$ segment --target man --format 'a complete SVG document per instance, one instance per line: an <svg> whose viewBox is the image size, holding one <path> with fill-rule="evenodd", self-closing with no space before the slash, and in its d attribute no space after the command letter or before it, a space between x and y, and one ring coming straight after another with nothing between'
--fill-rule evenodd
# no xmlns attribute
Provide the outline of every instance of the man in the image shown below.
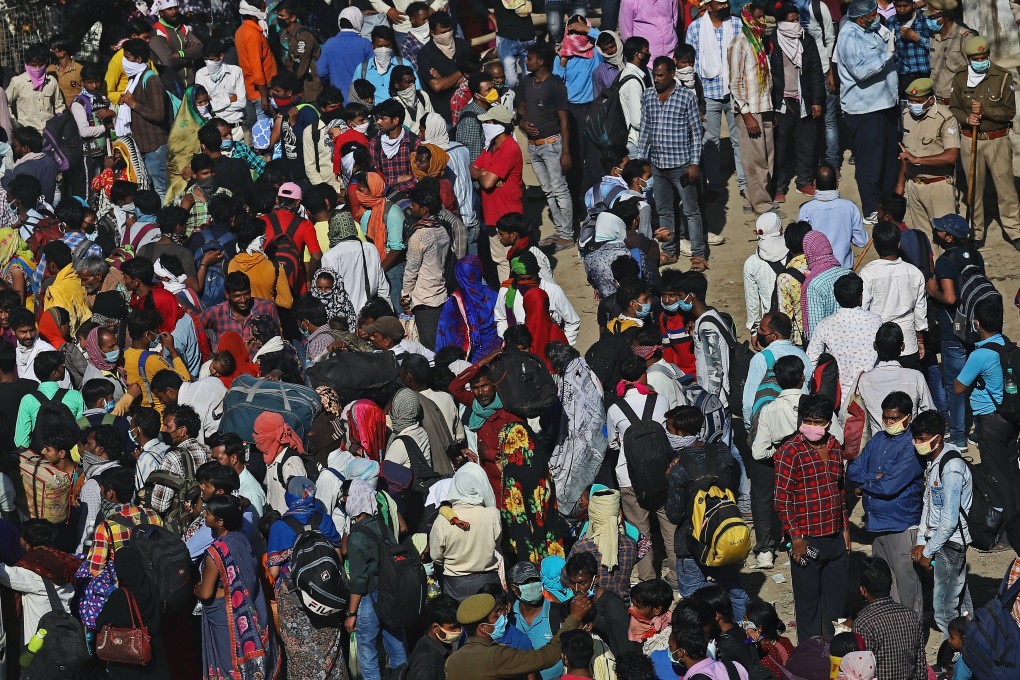
<svg viewBox="0 0 1020 680"><path fill-rule="evenodd" d="M236 435L231 433L223 434L216 433L208 438L207 444L210 448L210 458L223 466L231 469L238 475L239 483L239 495L248 500L252 511L257 519L262 516L266 503L266 496L264 488L247 469L246 464L249 447Z"/></svg>
<svg viewBox="0 0 1020 680"><path fill-rule="evenodd" d="M865 222L875 224L878 200L895 186L899 166L896 159L896 144L898 140L897 111L897 78L895 54L890 50L884 35L888 30L880 26L876 0L853 0L848 11L849 22L843 27L836 48L840 86L840 101L846 122L851 132L851 144L856 164L856 176Z"/></svg>
<svg viewBox="0 0 1020 680"><path fill-rule="evenodd" d="M329 322L329 316L322 301L315 298L310 295L304 295L294 307L294 317L299 331L302 337L305 351L303 367L307 368L326 357L335 340Z"/></svg>
<svg viewBox="0 0 1020 680"><path fill-rule="evenodd" d="M95 316L95 305L97 297L102 293L108 291L113 291L119 294L123 300L127 293L120 270L112 267L101 257L90 257L83 258L77 265L76 271L86 291L86 301Z"/></svg>
<svg viewBox="0 0 1020 680"><path fill-rule="evenodd" d="M505 626L506 615L496 607L496 600L489 594L480 594L468 597L458 607L457 620L463 627L468 636L466 644L448 657L445 668L446 676L449 680L495 680L499 678L510 678L537 672L555 664L560 658L560 634L577 628L592 609L591 598L582 595L573 597L570 603L568 616L564 619L556 635L543 647L536 650L522 651L496 644L492 638L499 637L495 632Z"/></svg>
<svg viewBox="0 0 1020 680"><path fill-rule="evenodd" d="M450 237L446 229L437 217L442 208L438 181L432 178L424 178L409 193L409 211L415 222L407 242L406 259L400 303L405 312L414 316L422 344L429 349L434 349L440 316L448 296L445 277L448 259L452 256L450 252Z"/></svg>
<svg viewBox="0 0 1020 680"><path fill-rule="evenodd" d="M867 604L854 619L853 632L863 636L869 650L873 652L876 660L875 677L892 680L922 680L927 677L928 667L925 656L925 627L918 614L895 601L890 595L894 579L890 567L882 557L864 558L859 573L860 593Z"/></svg>
<svg viewBox="0 0 1020 680"><path fill-rule="evenodd" d="M520 128L528 138L529 157L546 197L556 235L542 241L542 245L552 245L558 250L571 247L574 243L573 200L565 177L572 164L570 153L570 132L567 91L563 81L552 75L551 65L556 56L548 46L532 44L527 50L526 63L528 72L523 81L517 107Z"/></svg>
<svg viewBox="0 0 1020 680"><path fill-rule="evenodd" d="M765 34L765 10L753 4L747 7L750 19L746 30L755 39L754 43L739 30L727 54L727 66L738 141L741 150L740 161L745 180L744 197L754 214L758 216L775 208L768 186L773 169L775 116L771 94L771 70L763 54Z"/></svg>
<svg viewBox="0 0 1020 680"><path fill-rule="evenodd" d="M984 244L986 232L984 201L985 182L988 172L995 186L1000 224L1008 240L1015 248L1020 249L1020 204L1015 186L1012 182L1012 153L1009 141L1009 133L1016 110L1015 98L996 94L1014 91L1015 85L1013 74L992 62L987 38L971 35L963 44L969 60L968 66L954 77L950 102L950 110L958 122L965 139L961 146L961 164L968 173L973 163L971 155L975 148L978 157L974 181L974 203L970 208L970 215L974 228L974 240L979 244ZM974 142L975 129L978 136Z"/></svg>
<svg viewBox="0 0 1020 680"><path fill-rule="evenodd" d="M911 424L911 434L917 455L930 458L926 465L922 508L916 545L912 550L912 558L920 568L934 571L933 609L935 621L944 638L948 636L949 622L961 615L974 610L966 580L967 571L966 550L969 543L969 531L966 517L973 500L972 476L969 468L957 448L946 442L944 420L937 411L926 411L918 415Z"/></svg>
<svg viewBox="0 0 1020 680"><path fill-rule="evenodd" d="M361 11L356 7L345 7L340 13L338 21L340 32L330 38L322 45L321 54L315 63L319 78L335 87L343 93L347 93L355 77L355 73L359 66L372 57L372 43L360 34L364 19Z"/></svg>
<svg viewBox="0 0 1020 680"><path fill-rule="evenodd" d="M763 382L770 380L769 374L778 359L785 356L795 356L802 361L805 375L811 375L813 363L803 349L792 344L790 340L792 332L792 323L786 315L779 311L766 314L760 323L757 332L757 344L763 349L751 359L742 397L743 422L750 424L756 411L755 402L757 391Z"/></svg>
<svg viewBox="0 0 1020 680"><path fill-rule="evenodd" d="M923 615L923 601L921 585L910 554L917 542L917 533L923 502L924 471L915 450L909 428L913 404L905 392L893 391L882 402L883 431L876 432L847 468L847 478L856 483L856 495L862 498L865 512L865 529L875 535L872 546L874 556L885 560L892 571L892 598L902 606L914 611L920 619Z"/></svg>
<svg viewBox="0 0 1020 680"><path fill-rule="evenodd" d="M158 20L154 23L149 45L165 87L173 91L176 96L182 97L186 87L195 83L195 70L191 65L202 58L202 43L183 23L183 17L180 12L178 0L156 0L153 4L152 10L158 14Z"/></svg>
<svg viewBox="0 0 1020 680"><path fill-rule="evenodd" d="M514 595L512 609L515 616L514 627L526 635L533 649L540 649L550 642L556 632L553 626L558 626L560 617L556 616L554 621L551 611L554 605L544 595L542 584L542 577L534 562L522 561L512 566L507 576L510 591ZM564 672L564 665L558 662L539 672L543 680L558 680Z"/></svg>
<svg viewBox="0 0 1020 680"><path fill-rule="evenodd" d="M144 524L161 526L163 522L157 513L146 507L133 503L136 489L133 483L133 475L130 469L118 465L103 471L99 477L99 481L103 497L111 507L105 514L109 521L101 522L96 526L85 561L87 572L91 577L97 577L102 573L117 551L130 541L133 526Z"/></svg>
<svg viewBox="0 0 1020 680"><path fill-rule="evenodd" d="M51 241L42 249L47 257L46 276L53 280L45 289L43 300L43 311L58 307L64 310L68 313L71 333L76 334L80 326L93 315L87 304L85 290L73 266L73 260L70 248L61 241Z"/></svg>
<svg viewBox="0 0 1020 680"><path fill-rule="evenodd" d="M387 195L396 190L407 191L416 183L410 169L412 154L419 144L419 138L404 126L406 111L402 105L394 99L388 99L375 106L373 111L379 135L370 142L371 159L377 171L385 178ZM384 145L383 137L387 138Z"/></svg>
<svg viewBox="0 0 1020 680"><path fill-rule="evenodd" d="M531 251L525 251L516 256L517 265L511 273L512 285L500 287L493 313L497 328L497 333L502 337L509 326L508 314L512 312L516 324L524 324L526 317L523 299L523 291L527 288L536 286L547 293L549 300L549 313L554 322L561 326L571 346L576 342L580 331L581 320L562 288L557 283L540 277L540 268ZM510 295L511 287L516 291L514 295Z"/></svg>
<svg viewBox="0 0 1020 680"><path fill-rule="evenodd" d="M60 241L68 246L71 252L72 260L76 270L83 260L87 258L103 258L103 248L85 236L85 229L86 209L76 201L71 202L62 201L57 211L57 216L61 223L63 232ZM47 264L46 256L44 251L39 260L39 264L32 276L32 290L41 290L46 276Z"/></svg>
<svg viewBox="0 0 1020 680"><path fill-rule="evenodd" d="M218 378L214 377L201 378L191 382L186 382L174 371L164 369L155 374L151 382L151 390L158 399L168 406L182 405L191 407L201 418L202 428L197 437L199 442L205 443L207 438L218 432L223 399L226 394L226 388Z"/></svg>
<svg viewBox="0 0 1020 680"><path fill-rule="evenodd" d="M923 14L917 10L911 0L894 0L895 15L887 19L886 25L894 35L898 77L898 89L902 99L908 85L918 79L930 77L931 71L929 58L931 31Z"/></svg>
<svg viewBox="0 0 1020 680"><path fill-rule="evenodd" d="M471 166L471 178L478 182L481 192L482 215L489 241L490 256L498 271L498 281L506 280L510 274L510 264L507 259L508 248L501 243L496 232L496 222L506 213L523 213L523 158L521 150L513 134L513 112L500 105L495 105L478 117L486 140L486 148Z"/></svg>
<svg viewBox="0 0 1020 680"><path fill-rule="evenodd" d="M469 157L472 162L479 156L486 146L481 124L477 118L498 102L498 93L495 89L494 82L489 74L484 71L479 71L469 75L465 84L467 101L461 109L453 108L452 120L456 121L455 140L469 150ZM458 95L454 95L451 101L456 102Z"/></svg>
<svg viewBox="0 0 1020 680"><path fill-rule="evenodd" d="M702 387L720 398L724 406L728 406L731 400L735 400L739 395L731 395L729 376L730 360L729 347L730 339L735 337L735 331L719 313L716 309L707 304L708 281L704 273L688 273L679 284L679 300L684 311L690 312L689 316L693 321L693 340L697 380Z"/></svg>
<svg viewBox="0 0 1020 680"><path fill-rule="evenodd" d="M47 70L47 74L54 76L64 98L65 104L69 109L74 98L81 94L84 80L82 76L83 65L75 61L74 54L76 46L74 42L69 36L59 33L49 39L49 47L55 61Z"/></svg>
<svg viewBox="0 0 1020 680"><path fill-rule="evenodd" d="M194 471L209 460L209 448L197 440L202 428L201 421L197 413L189 406L178 405L167 407L164 413L162 432L171 442L171 448L165 455L158 469L188 478L188 470L192 471L189 478L194 479ZM172 488L156 483L150 501L150 507L162 516L169 510L176 493ZM184 456L190 456L190 462L184 461Z"/></svg>
<svg viewBox="0 0 1020 680"><path fill-rule="evenodd" d="M118 136L130 134L140 152L154 189L161 200L165 200L167 184L167 170L166 159L170 117L165 109L166 93L162 81L147 66L150 54L149 45L138 39L131 39L123 45L124 55L123 67L129 79L126 91L122 94L114 129Z"/></svg>
<svg viewBox="0 0 1020 680"><path fill-rule="evenodd" d="M732 145L739 189L743 193L746 185L739 140L732 132L737 129L730 93L730 77L728 53L732 42L743 33L741 18L732 16L729 2L717 0L700 0L700 5L704 10L699 18L688 27L686 42L695 49L695 68L702 84L706 104L704 149L703 156L707 189L716 193L724 191L723 179L720 174L720 153L721 121L725 115ZM637 131L638 125L632 123L632 130ZM621 87L621 103L624 94Z"/></svg>
<svg viewBox="0 0 1020 680"><path fill-rule="evenodd" d="M833 287L833 292L840 309L820 322L813 330L807 349L807 356L812 365L816 364L823 353L828 353L835 358L839 372L841 393L843 397L843 403L835 406L841 410L850 402L858 376L874 367L877 360L877 354L874 348L875 337L883 321L877 313L863 309L863 282L861 277L851 272L839 277Z"/></svg>
<svg viewBox="0 0 1020 680"><path fill-rule="evenodd" d="M283 68L294 74L304 85L303 93L305 102L316 101L322 90L322 83L317 72L315 60L319 58L321 50L314 33L302 25L300 17L300 5L292 0L277 6L277 25L281 28L280 35L281 47L284 55Z"/></svg>
<svg viewBox="0 0 1020 680"><path fill-rule="evenodd" d="M343 113L343 95L333 86L322 87L316 103L319 113L318 118L305 127L301 134L302 154L304 174L308 182L313 186L324 184L330 185L334 190L343 190L344 186L333 171L332 161L334 141L330 133L331 128L338 127Z"/></svg>
<svg viewBox="0 0 1020 680"><path fill-rule="evenodd" d="M234 41L238 55L238 64L243 73L247 99L258 120L268 119L271 113L269 89L269 84L277 74L277 65L266 36L263 32L263 27L267 26L264 0L253 0L239 9L242 21L234 36Z"/></svg>
<svg viewBox="0 0 1020 680"><path fill-rule="evenodd" d="M127 384L137 383L143 387L139 405L156 408L162 414L166 405L152 394L150 386L153 378L160 370L173 368L184 379L190 380L190 374L183 359L175 348L173 336L169 333L158 332L163 319L155 309L141 309L132 311L128 318L126 326L131 340L130 345L122 352ZM172 364L165 359L164 352L170 357ZM151 350L152 346L160 349Z"/></svg>
<svg viewBox="0 0 1020 680"><path fill-rule="evenodd" d="M395 357L399 357L406 353L419 354L427 359L430 366L434 365L435 354L418 342L405 337L404 328L400 320L393 316L381 316L362 329L377 351L392 351Z"/></svg>
<svg viewBox="0 0 1020 680"><path fill-rule="evenodd" d="M46 380L47 372L39 376L34 369L34 360L40 353L54 351L54 347L38 336L35 314L22 306L11 310L9 314L10 329L13 333L16 342L17 372L19 378L33 380L40 383ZM70 382L66 380L66 387L70 387Z"/></svg>
<svg viewBox="0 0 1020 680"><path fill-rule="evenodd" d="M887 322L881 325L875 337L874 344L878 361L875 367L861 374L858 383L857 391L867 412L872 433L882 430L882 404L887 396L894 391L902 391L909 396L914 407L913 415L920 411L934 408L930 392L924 375L917 370L903 367L898 360L905 348L903 331L897 323Z"/></svg>
<svg viewBox="0 0 1020 680"><path fill-rule="evenodd" d="M929 58L935 94L941 104L949 104L954 81L957 74L965 71L968 65L968 57L964 49L964 41L974 35L973 31L957 23L952 14L958 10L959 4L957 0L932 0L926 4L923 12L927 26L931 33Z"/></svg>
<svg viewBox="0 0 1020 680"><path fill-rule="evenodd" d="M9 169L9 177L5 177L5 185L14 177L21 175L27 175L39 180L42 190L42 197L48 204L53 205L57 183L58 167L50 155L43 153L44 144L42 135L39 130L31 127L24 126L16 128L10 141L10 148L15 161L14 166Z"/></svg>
<svg viewBox="0 0 1020 680"><path fill-rule="evenodd" d="M27 47L24 53L25 71L12 77L6 89L9 110L7 111L8 119L13 118L19 127L31 127L41 131L45 128L47 121L66 110L64 99L56 78L46 74L46 68L52 55L45 44L38 43ZM36 80L31 79L34 72Z"/></svg>
<svg viewBox="0 0 1020 680"><path fill-rule="evenodd" d="M19 447L30 447L37 443L33 436L38 437L42 432L35 433L38 416L45 400L51 405L62 403L70 417L67 423L73 425L72 420L82 417L84 410L84 401L80 391L61 388L60 383L64 381L66 373L62 354L54 351L43 351L36 356L33 363L33 371L40 379L37 389L23 398L17 412L14 431L14 444ZM52 418L47 425L53 426Z"/></svg>
<svg viewBox="0 0 1020 680"><path fill-rule="evenodd" d="M234 196L254 189L250 167L244 160L224 154L224 146L229 147L228 151L232 150L235 143L231 136L231 128L225 121L214 119L198 130L198 139L204 155L211 159L213 174L217 187L224 189ZM211 216L208 211L208 201L203 201L206 205L207 215Z"/></svg>
<svg viewBox="0 0 1020 680"><path fill-rule="evenodd" d="M429 17L428 21L431 39L424 44L417 56L417 69L418 77L430 99L434 111L446 120L451 120L450 98L465 75L460 66L471 61L471 47L464 39L455 37L453 19L447 11L437 11Z"/></svg>
<svg viewBox="0 0 1020 680"><path fill-rule="evenodd" d="M404 355L401 362L401 379L405 387L418 393L423 413L423 425L435 450L445 452L452 442L464 440L464 424L459 416L457 406L448 392L434 390L430 386L434 384L434 370L424 356L410 353ZM436 470L442 472L442 468L447 467L448 457L438 455L432 460Z"/></svg>
<svg viewBox="0 0 1020 680"><path fill-rule="evenodd" d="M337 211L330 216L329 231L336 244L323 255L322 266L337 272L354 309L359 311L368 301L378 298L390 300L390 287L380 259L379 252L375 245L367 241L361 241L356 223L350 215ZM335 285L340 285L339 279Z"/></svg>
<svg viewBox="0 0 1020 680"><path fill-rule="evenodd" d="M688 88L679 87L675 78L676 66L671 58L659 57L653 65L653 88L646 89L642 97L641 130L637 146L639 155L652 162L653 191L660 219L661 236L664 240L659 265L675 263L677 254L691 258L692 268L696 271L704 270L708 258L699 204L700 164L703 130L695 95ZM674 190L679 196L686 223L686 231L682 225L677 235L674 204Z"/></svg>
<svg viewBox="0 0 1020 680"><path fill-rule="evenodd" d="M159 412L152 408L139 407L135 409L131 418L131 427L129 431L129 438L136 446L133 453L136 460L135 475L135 489L139 490L143 488L150 473L159 467L166 453L170 449L169 445L160 439L161 420Z"/></svg>
<svg viewBox="0 0 1020 680"><path fill-rule="evenodd" d="M620 37L625 41L635 36L642 36L647 38L649 42L650 58L654 60L660 57L671 57L678 44L676 27L681 20L681 14L686 12L675 3L668 0L622 0L619 6L618 20Z"/></svg>
<svg viewBox="0 0 1020 680"><path fill-rule="evenodd" d="M244 76L240 67L224 62L225 47L220 42L211 42L203 47L203 57L205 65L196 72L195 83L204 87L209 95L212 115L229 124L232 131L236 130L239 137L243 137L241 126L248 100L246 93Z"/></svg>
<svg viewBox="0 0 1020 680"><path fill-rule="evenodd" d="M301 283L300 288L291 290L295 296L307 292L307 277L311 277L321 266L322 254L314 226L310 221L300 216L302 193L301 187L291 181L280 185L277 195L277 206L273 211L263 217L266 229L265 236L265 245L269 245L285 234L292 239L304 264L306 276L296 277Z"/></svg>
<svg viewBox="0 0 1020 680"><path fill-rule="evenodd" d="M906 197L908 208L906 223L909 228L921 228L934 218L957 212L956 193L954 182L955 166L960 154L960 124L946 108L936 102L933 93L933 82L929 77L912 82L905 92L908 104L902 115L903 139L899 156L901 164L895 192Z"/></svg>
<svg viewBox="0 0 1020 680"><path fill-rule="evenodd" d="M279 323L279 318L275 305L269 301L253 298L251 294L251 285L248 276L242 272L230 272L225 278L225 291L227 299L223 302L204 310L200 316L200 321L203 328L214 333L218 337L229 330L241 334L252 316L268 315Z"/></svg>
<svg viewBox="0 0 1020 680"><path fill-rule="evenodd" d="M838 174L832 166L823 164L816 169L816 192L813 199L802 205L798 216L800 220L809 223L812 229L825 234L832 246L833 254L840 262L843 267L849 268L853 266L854 256L851 246L863 247L869 242L860 210L854 202L840 197L838 186Z"/></svg>
<svg viewBox="0 0 1020 680"><path fill-rule="evenodd" d="M379 12L385 13L391 21L396 21L393 25L401 55L417 73L418 67L418 56L425 44L429 41L431 36L429 24L429 19L433 11L441 9L443 5L443 0L431 0L431 3L416 1L407 4L405 14L401 15L401 10L397 9L395 16L393 10L407 0L394 0L394 5L390 6L385 0L372 0L373 4Z"/></svg>
<svg viewBox="0 0 1020 680"><path fill-rule="evenodd" d="M842 447L828 431L833 414L833 403L822 395L812 395L804 398L799 410L803 420L797 434L779 447L775 455L775 506L783 529L791 538L791 571L798 635L802 641L816 635L834 635L833 621L840 616L845 606L850 540L843 486L844 471Z"/></svg>
<svg viewBox="0 0 1020 680"><path fill-rule="evenodd" d="M643 93L650 81L648 66L650 59L649 41L640 36L632 36L625 41L623 47L624 64L619 75L619 98L627 127L627 151L637 156L637 146L641 125L641 101Z"/></svg>
<svg viewBox="0 0 1020 680"><path fill-rule="evenodd" d="M748 680L748 671L739 663L727 663L713 659L706 630L712 627L711 615L706 605L684 602L676 607L672 620L672 629L667 643L670 660L676 659L676 664L684 671L684 677L695 678L705 677L714 680L725 680L729 679Z"/></svg>
<svg viewBox="0 0 1020 680"><path fill-rule="evenodd" d="M409 657L406 673L407 680L445 680L446 676L444 668L447 659L451 654L453 645L461 638L463 628L456 618L458 602L448 595L442 594L426 602L425 612L428 625L425 633L417 643Z"/></svg>

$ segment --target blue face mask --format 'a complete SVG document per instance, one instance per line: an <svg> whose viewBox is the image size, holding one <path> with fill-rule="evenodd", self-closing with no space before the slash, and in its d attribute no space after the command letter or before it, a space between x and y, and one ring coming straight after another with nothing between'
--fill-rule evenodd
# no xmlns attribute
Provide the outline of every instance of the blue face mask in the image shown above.
<svg viewBox="0 0 1020 680"><path fill-rule="evenodd" d="M303 339L306 339L310 337L310 333L307 329L303 328L299 328L299 331Z"/></svg>
<svg viewBox="0 0 1020 680"><path fill-rule="evenodd" d="M115 403L111 400L112 401L107 401L105 405L104 406L104 412L107 413L111 413L115 407Z"/></svg>
<svg viewBox="0 0 1020 680"><path fill-rule="evenodd" d="M930 17L925 17L925 21L928 28L932 33L936 33L940 31L942 27L938 19Z"/></svg>
<svg viewBox="0 0 1020 680"><path fill-rule="evenodd" d="M645 194L651 194L653 190L654 182L654 176L650 176L645 182L645 186L644 190Z"/></svg>
<svg viewBox="0 0 1020 680"><path fill-rule="evenodd" d="M665 304L661 305L666 312L674 313L680 309L680 300L669 305Z"/></svg>
<svg viewBox="0 0 1020 680"><path fill-rule="evenodd" d="M105 360L111 363L115 363L118 359L120 355L120 349L116 349L108 352L104 353Z"/></svg>
<svg viewBox="0 0 1020 680"><path fill-rule="evenodd" d="M919 119L924 116L925 110L924 108L925 104L923 103L912 103L908 103L908 107L912 116Z"/></svg>
<svg viewBox="0 0 1020 680"><path fill-rule="evenodd" d="M493 640L498 640L502 639L506 632L508 621L506 614L502 614L495 623L491 636Z"/></svg>
<svg viewBox="0 0 1020 680"><path fill-rule="evenodd" d="M519 587L520 591L520 599L525 603L533 605L541 603L543 599L543 588L541 582L522 583Z"/></svg>
<svg viewBox="0 0 1020 680"><path fill-rule="evenodd" d="M880 25L880 18L877 16L866 30L873 32L877 31Z"/></svg>
<svg viewBox="0 0 1020 680"><path fill-rule="evenodd" d="M651 313L651 303L650 302L642 304L638 309L637 314L638 318L644 319L649 317Z"/></svg>
<svg viewBox="0 0 1020 680"><path fill-rule="evenodd" d="M226 139L221 141L220 150L226 152L231 151L234 145L234 140L230 139Z"/></svg>
<svg viewBox="0 0 1020 680"><path fill-rule="evenodd" d="M976 61L970 60L970 66L971 70L978 74L986 73L989 69L992 62L988 59L980 61Z"/></svg>
<svg viewBox="0 0 1020 680"><path fill-rule="evenodd" d="M682 311L687 312L692 311L693 307L693 302L689 302L685 299L681 299L677 303Z"/></svg>
<svg viewBox="0 0 1020 680"><path fill-rule="evenodd" d="M136 435L135 436L134 428L131 428L128 433L130 441L135 445L138 446L139 442Z"/></svg>

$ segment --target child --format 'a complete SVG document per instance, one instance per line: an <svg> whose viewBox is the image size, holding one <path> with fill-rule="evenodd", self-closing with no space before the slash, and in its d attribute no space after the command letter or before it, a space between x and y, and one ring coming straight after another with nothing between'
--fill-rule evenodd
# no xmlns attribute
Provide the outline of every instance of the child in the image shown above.
<svg viewBox="0 0 1020 680"><path fill-rule="evenodd" d="M955 663L941 664L948 672L947 677L951 680L970 680L972 673L966 664L962 655L962 651L965 640L965 630L968 620L967 616L959 616L949 622L948 627L949 636L947 641L950 647L956 655Z"/></svg>
<svg viewBox="0 0 1020 680"><path fill-rule="evenodd" d="M230 383L223 378L228 378L231 382L237 369L237 364L233 355L228 352L224 351L213 355L209 367L209 372L211 376L218 377L223 381L225 386L229 389Z"/></svg>
<svg viewBox="0 0 1020 680"><path fill-rule="evenodd" d="M586 680L591 678L591 666L594 655L594 646L593 639L590 633L582 629L575 629L564 632L561 636L561 655L565 673L561 676L561 680Z"/></svg>
<svg viewBox="0 0 1020 680"><path fill-rule="evenodd" d="M683 87L694 92L697 99L699 112L704 122L707 110L702 81L695 71L696 50L693 45L682 44L674 52L674 61L676 65L675 77L678 83Z"/></svg>
<svg viewBox="0 0 1020 680"><path fill-rule="evenodd" d="M631 606L629 612L631 618L627 636L632 642L641 642L644 654L650 657L654 654L661 656L668 653L668 640L670 633L671 614L670 610L673 600L673 590L666 582L660 579L639 582L630 589Z"/></svg>
<svg viewBox="0 0 1020 680"><path fill-rule="evenodd" d="M782 676L781 668L785 666L787 660L794 649L794 645L790 639L782 635L787 629L772 604L761 602L753 602L747 606L745 614L746 620L740 624L747 632L748 637L757 644L762 664L778 678Z"/></svg>

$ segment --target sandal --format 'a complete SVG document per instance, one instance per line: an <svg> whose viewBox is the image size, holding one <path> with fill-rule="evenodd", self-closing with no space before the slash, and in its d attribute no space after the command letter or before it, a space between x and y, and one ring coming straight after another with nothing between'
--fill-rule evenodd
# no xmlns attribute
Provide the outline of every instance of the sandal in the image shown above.
<svg viewBox="0 0 1020 680"><path fill-rule="evenodd" d="M707 261L702 258L698 257L691 257L691 266L689 271L694 272L702 272L708 269Z"/></svg>

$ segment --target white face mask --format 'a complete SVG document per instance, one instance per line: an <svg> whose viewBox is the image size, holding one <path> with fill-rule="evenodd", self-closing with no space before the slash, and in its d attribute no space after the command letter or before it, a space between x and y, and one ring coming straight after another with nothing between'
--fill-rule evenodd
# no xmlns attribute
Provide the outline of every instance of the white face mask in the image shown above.
<svg viewBox="0 0 1020 680"><path fill-rule="evenodd" d="M386 47L373 48L374 57L377 69L381 73L386 72L389 68L393 53L392 48Z"/></svg>
<svg viewBox="0 0 1020 680"><path fill-rule="evenodd" d="M413 27L409 30L409 34L415 37L419 42L423 44L428 41L431 35L429 25L427 22L419 27Z"/></svg>
<svg viewBox="0 0 1020 680"><path fill-rule="evenodd" d="M355 162L354 155L352 151L341 158L341 174L346 182L353 174Z"/></svg>
<svg viewBox="0 0 1020 680"><path fill-rule="evenodd" d="M219 79L223 70L224 63L222 60L218 61L205 60L205 65L211 78L215 80Z"/></svg>
<svg viewBox="0 0 1020 680"><path fill-rule="evenodd" d="M401 101L405 108L412 112L417 109L417 91L413 86L396 92L396 98Z"/></svg>
<svg viewBox="0 0 1020 680"><path fill-rule="evenodd" d="M200 115L207 119L211 118L211 108L208 104L206 105L201 105L196 107Z"/></svg>
<svg viewBox="0 0 1020 680"><path fill-rule="evenodd" d="M501 124L487 123L482 123L482 129L484 137L484 143L486 147L489 147L494 139L505 131L505 127Z"/></svg>
<svg viewBox="0 0 1020 680"><path fill-rule="evenodd" d="M693 66L690 66L677 69L676 74L678 79L684 87L693 88L695 84L695 70Z"/></svg>
<svg viewBox="0 0 1020 680"><path fill-rule="evenodd" d="M362 123L353 127L354 130L363 134L367 134L370 122L366 121ZM352 165L353 163L353 154L352 156Z"/></svg>

